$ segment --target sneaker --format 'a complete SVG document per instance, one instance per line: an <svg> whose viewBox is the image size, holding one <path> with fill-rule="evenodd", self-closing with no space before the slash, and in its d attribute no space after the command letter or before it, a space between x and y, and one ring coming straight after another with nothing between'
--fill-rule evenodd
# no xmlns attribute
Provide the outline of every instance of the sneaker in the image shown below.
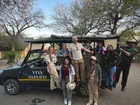
<svg viewBox="0 0 140 105"><path fill-rule="evenodd" d="M117 83L115 83L114 82L113 87L116 88Z"/></svg>
<svg viewBox="0 0 140 105"><path fill-rule="evenodd" d="M50 90L55 90L57 88L55 87L51 87Z"/></svg>
<svg viewBox="0 0 140 105"><path fill-rule="evenodd" d="M112 91L112 87L110 85L109 89Z"/></svg>
<svg viewBox="0 0 140 105"><path fill-rule="evenodd" d="M105 89L109 89L109 86L105 86Z"/></svg>
<svg viewBox="0 0 140 105"><path fill-rule="evenodd" d="M122 87L121 90L122 91L124 92L125 91L125 87Z"/></svg>
<svg viewBox="0 0 140 105"><path fill-rule="evenodd" d="M68 101L68 105L71 105L71 101Z"/></svg>
<svg viewBox="0 0 140 105"><path fill-rule="evenodd" d="M94 105L97 105L97 103L94 103Z"/></svg>
<svg viewBox="0 0 140 105"><path fill-rule="evenodd" d="M64 104L67 105L67 99L64 99Z"/></svg>
<svg viewBox="0 0 140 105"><path fill-rule="evenodd" d="M92 105L89 101L86 105Z"/></svg>

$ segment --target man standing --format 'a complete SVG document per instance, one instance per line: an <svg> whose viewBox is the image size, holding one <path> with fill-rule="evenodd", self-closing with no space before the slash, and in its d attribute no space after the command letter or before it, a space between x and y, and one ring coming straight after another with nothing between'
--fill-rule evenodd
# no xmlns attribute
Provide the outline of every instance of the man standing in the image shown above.
<svg viewBox="0 0 140 105"><path fill-rule="evenodd" d="M133 58L137 51L135 48L136 44L137 45L136 41L128 40L127 43L128 46L123 48L120 48L121 53L122 51L121 57L121 61L119 67L119 68L116 73L116 81L115 79L116 85L119 81L120 76L121 70L123 74L122 75L122 80L121 84L122 86L121 91L125 91L125 89L128 77L131 64Z"/></svg>
<svg viewBox="0 0 140 105"><path fill-rule="evenodd" d="M85 82L85 78L84 74L85 76L84 66L84 62L81 50L85 51L89 53L93 54L93 52L88 50L89 49L84 48L82 44L78 43L78 38L75 36L72 37L73 42L70 47L69 49L69 53L70 59L71 59L76 72L76 76L77 82L80 82L79 71L80 68L81 80L83 82Z"/></svg>

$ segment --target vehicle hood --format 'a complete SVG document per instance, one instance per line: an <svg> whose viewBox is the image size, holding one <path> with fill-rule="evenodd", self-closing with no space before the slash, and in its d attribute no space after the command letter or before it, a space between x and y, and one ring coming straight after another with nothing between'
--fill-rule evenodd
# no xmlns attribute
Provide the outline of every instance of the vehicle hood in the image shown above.
<svg viewBox="0 0 140 105"><path fill-rule="evenodd" d="M21 65L12 65L14 66L9 66L5 68L1 69L2 71L6 70L19 69L21 68Z"/></svg>

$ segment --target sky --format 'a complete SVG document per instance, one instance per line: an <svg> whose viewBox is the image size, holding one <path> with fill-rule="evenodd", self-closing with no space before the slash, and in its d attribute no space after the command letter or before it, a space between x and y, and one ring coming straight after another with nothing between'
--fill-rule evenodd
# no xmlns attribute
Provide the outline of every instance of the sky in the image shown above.
<svg viewBox="0 0 140 105"><path fill-rule="evenodd" d="M59 4L63 4L62 3L66 5L70 5L68 4L73 0L35 0L34 5L35 3L35 8L37 9L41 9L43 12L45 16L46 20L45 19L46 23L50 23L51 21L51 16L53 12L53 7L54 9L55 5ZM49 28L42 29L30 28L25 31L25 32L28 36L32 37L37 38L40 36L46 36L46 37L51 35L52 34L58 34L56 33L51 29L50 28L48 29Z"/></svg>

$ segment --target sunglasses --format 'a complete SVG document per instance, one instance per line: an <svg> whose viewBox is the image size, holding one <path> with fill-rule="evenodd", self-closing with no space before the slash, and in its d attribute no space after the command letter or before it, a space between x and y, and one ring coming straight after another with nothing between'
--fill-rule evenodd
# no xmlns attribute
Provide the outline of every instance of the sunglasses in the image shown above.
<svg viewBox="0 0 140 105"><path fill-rule="evenodd" d="M76 50L78 50L78 47L76 45Z"/></svg>

